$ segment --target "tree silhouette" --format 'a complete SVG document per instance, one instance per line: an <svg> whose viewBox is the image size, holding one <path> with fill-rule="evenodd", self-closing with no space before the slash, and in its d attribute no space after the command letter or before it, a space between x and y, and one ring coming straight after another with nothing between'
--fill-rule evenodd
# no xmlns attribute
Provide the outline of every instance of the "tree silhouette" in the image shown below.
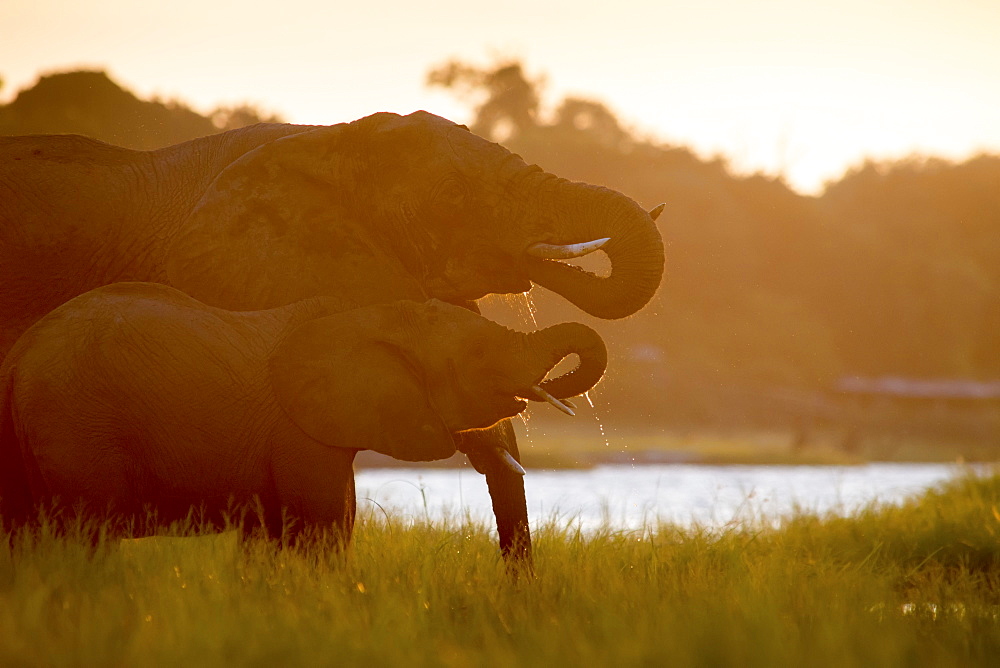
<svg viewBox="0 0 1000 668"><path fill-rule="evenodd" d="M177 101L142 100L116 83L104 71L80 70L42 76L34 86L19 92L13 101L0 107L0 135L36 134L80 134L121 146L138 149L153 149L185 141L193 138L266 120L278 120L272 116L265 119L259 111L247 105L216 110L206 118Z"/></svg>
<svg viewBox="0 0 1000 668"><path fill-rule="evenodd" d="M283 122L279 115L273 114L265 114L252 105L244 104L233 106L224 106L216 108L209 116L215 127L222 131L232 130L262 122L273 123Z"/></svg>
<svg viewBox="0 0 1000 668"><path fill-rule="evenodd" d="M579 98L562 99L548 124L539 117L539 85L528 80L520 63L510 61L483 68L453 60L431 72L430 83L443 86L475 105L475 128L495 139L501 118L514 128L504 145L561 177L617 188L646 207L668 203L659 223L667 248L664 282L656 298L637 316L613 323L594 321L544 291L533 291L538 326L581 319L602 332L614 359L601 390L613 419L645 425L679 420L776 423L822 404L839 377L846 375L997 379L1000 369L1000 156L980 156L964 163L919 159L861 166L816 198L795 194L782 180L761 175L736 176L721 159L701 160L688 150L637 137L603 103Z"/></svg>
<svg viewBox="0 0 1000 668"><path fill-rule="evenodd" d="M520 62L503 62L491 67L479 68L453 59L430 71L427 78L428 85L446 87L466 99L479 100L475 107L475 117L470 129L477 134L498 141L506 140L523 133L536 126L542 80L528 80Z"/></svg>
<svg viewBox="0 0 1000 668"><path fill-rule="evenodd" d="M586 138L603 145L617 147L631 139L630 134L622 128L618 119L603 103L581 98L570 97L563 100L556 112L554 127L564 131L575 131L582 134Z"/></svg>

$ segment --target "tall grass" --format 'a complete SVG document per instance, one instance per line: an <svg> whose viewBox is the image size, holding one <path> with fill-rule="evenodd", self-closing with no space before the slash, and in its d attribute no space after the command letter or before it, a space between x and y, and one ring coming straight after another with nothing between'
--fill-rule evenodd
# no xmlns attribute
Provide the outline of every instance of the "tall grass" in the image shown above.
<svg viewBox="0 0 1000 668"><path fill-rule="evenodd" d="M291 665L735 665L748 666L997 665L1000 651L1000 478L968 477L900 507L867 510L851 518L795 517L776 529L752 524L720 531L652 527L642 532L597 531L586 535L569 525L552 523L536 530L536 578L510 578L487 529L459 518L437 523L405 523L380 514L361 518L352 547L346 555L329 545L279 549L263 541L238 542L235 534L125 542L93 538L93 527L77 525L61 536L49 525L0 549L0 665L213 665L218 664Z"/></svg>

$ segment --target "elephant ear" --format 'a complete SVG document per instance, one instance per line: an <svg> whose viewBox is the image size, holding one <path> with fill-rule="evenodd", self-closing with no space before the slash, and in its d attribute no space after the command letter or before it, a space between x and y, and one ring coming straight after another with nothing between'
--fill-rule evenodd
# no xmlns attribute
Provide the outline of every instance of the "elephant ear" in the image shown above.
<svg viewBox="0 0 1000 668"><path fill-rule="evenodd" d="M263 144L231 163L216 176L170 244L165 264L168 283L205 303L234 310L248 310L275 307L328 292L323 286L344 284L344 266L334 258L344 250L330 231L341 227L346 214L342 202L351 181L349 171L355 168L353 156L367 134L399 117L394 114L378 114L354 123L320 127Z"/></svg>
<svg viewBox="0 0 1000 668"><path fill-rule="evenodd" d="M310 437L327 445L355 449L370 449L405 461L427 461L447 458L457 451L452 435L428 398L423 371L409 360L399 349L384 341L358 335L357 328L338 327L339 314L306 322L290 334L277 348L270 360L271 382L279 404L295 424Z"/></svg>

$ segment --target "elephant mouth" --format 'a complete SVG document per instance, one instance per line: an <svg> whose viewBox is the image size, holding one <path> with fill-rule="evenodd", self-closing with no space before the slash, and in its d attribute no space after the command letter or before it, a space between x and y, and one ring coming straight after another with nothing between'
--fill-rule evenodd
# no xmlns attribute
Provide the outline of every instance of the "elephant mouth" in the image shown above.
<svg viewBox="0 0 1000 668"><path fill-rule="evenodd" d="M488 412L482 414L469 426L464 427L461 431L470 430L478 430L491 428L502 420L515 417L526 409L529 405L527 400L519 398L516 396L509 396L501 401L494 401L490 403Z"/></svg>
<svg viewBox="0 0 1000 668"><path fill-rule="evenodd" d="M524 397L524 399L516 399L517 403L522 405L518 413L525 409L528 404L527 400L536 401L545 401L568 415L572 416L576 415L573 404L567 400L563 399L559 399L541 387L541 379L528 388L517 393L516 397Z"/></svg>
<svg viewBox="0 0 1000 668"><path fill-rule="evenodd" d="M531 280L514 267L486 258L479 257L464 264L456 264L435 275L425 278L425 289L433 297L451 303L475 301L491 294L518 294L528 292L532 286Z"/></svg>
<svg viewBox="0 0 1000 668"><path fill-rule="evenodd" d="M451 304L461 305L476 301L495 291L485 287L474 288L467 285L463 286L458 282L442 277L436 277L427 281L426 290L429 296Z"/></svg>
<svg viewBox="0 0 1000 668"><path fill-rule="evenodd" d="M588 275L592 278L606 278L610 273L609 269L594 271L572 261L586 258L583 262L587 263L595 257L606 253L605 248L611 240L610 236L580 243L560 244L537 242L530 245L523 252L527 275L531 276L531 267L536 267L541 264L560 265L566 269Z"/></svg>

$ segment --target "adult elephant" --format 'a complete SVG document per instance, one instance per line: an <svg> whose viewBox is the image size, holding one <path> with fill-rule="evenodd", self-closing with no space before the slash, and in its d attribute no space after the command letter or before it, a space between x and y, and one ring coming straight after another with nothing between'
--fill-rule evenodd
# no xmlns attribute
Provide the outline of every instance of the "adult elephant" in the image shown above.
<svg viewBox="0 0 1000 668"><path fill-rule="evenodd" d="M207 306L173 288L151 283L118 283L93 290L62 304L23 334L0 366L0 510L11 527L28 522L54 501L90 512L125 518L142 534L186 517L192 507L200 507L206 520L222 525L226 511L254 502L271 537L291 539L304 527L335 528L344 542L349 541L355 516L354 459L357 448L371 449L407 461L437 460L455 454L455 432L486 428L525 409L525 398L555 402L587 391L601 378L607 362L604 343L592 328L569 322L528 334L511 331L466 309L434 300L421 303L402 301L344 310L342 301L323 296L264 311L236 312ZM576 353L582 362L574 371L548 381L543 378L564 356Z"/></svg>
<svg viewBox="0 0 1000 668"><path fill-rule="evenodd" d="M263 309L318 295L338 295L361 305L431 297L466 306L488 293L524 293L533 282L552 289L594 316L619 319L638 310L653 296L662 275L663 247L652 216L619 192L558 178L447 120L423 111L406 116L384 113L333 126L258 125L150 152L131 151L75 136L16 137L0 139L0 353L5 353L20 333L59 304L90 289L118 281L150 281L171 285L208 304L229 309ZM503 553L527 557L530 549L523 479L490 455L498 442L517 459L517 448L509 422L494 432L459 444L477 469L487 475ZM611 274L602 278L558 261L599 248L611 258Z"/></svg>

